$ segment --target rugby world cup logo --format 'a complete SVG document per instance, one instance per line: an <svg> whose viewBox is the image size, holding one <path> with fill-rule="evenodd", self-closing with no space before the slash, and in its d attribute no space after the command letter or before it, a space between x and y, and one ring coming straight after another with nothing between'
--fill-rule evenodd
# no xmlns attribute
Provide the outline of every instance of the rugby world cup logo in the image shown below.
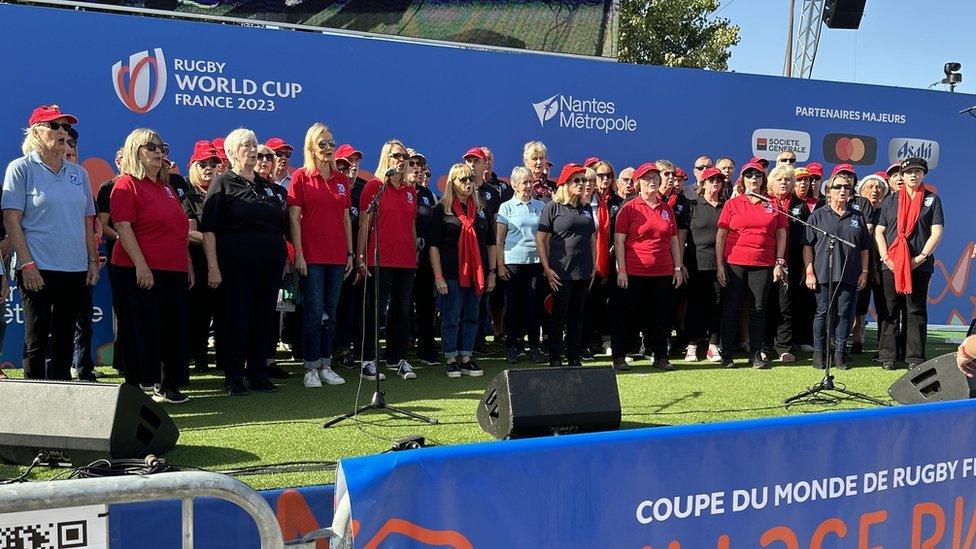
<svg viewBox="0 0 976 549"><path fill-rule="evenodd" d="M129 56L128 64L124 65L121 60L112 66L112 80L115 91L120 101L130 110L136 113L143 114L158 106L164 97L167 81L167 72L165 58L161 48L155 48L151 54L146 50L134 53Z"/></svg>

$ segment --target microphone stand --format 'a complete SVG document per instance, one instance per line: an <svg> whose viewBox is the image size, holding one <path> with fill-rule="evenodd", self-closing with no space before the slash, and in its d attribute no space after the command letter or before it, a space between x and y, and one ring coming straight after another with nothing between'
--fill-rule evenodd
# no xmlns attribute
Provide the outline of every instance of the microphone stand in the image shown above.
<svg viewBox="0 0 976 549"><path fill-rule="evenodd" d="M847 396L851 398L882 406L888 406L889 404L862 393L850 391L843 387L835 386L834 377L831 373L832 361L832 354L830 350L832 321L831 310L835 303L834 279L835 271L834 253L835 247L839 243L853 251L856 245L805 221L776 206L770 198L749 191L747 195L756 198L773 206L774 211L813 230L826 239L827 245L829 278L828 283L828 302L826 324L825 375L820 381L797 394L784 400L784 404L790 404L804 398L816 396L827 391L833 391Z"/></svg>
<svg viewBox="0 0 976 549"><path fill-rule="evenodd" d="M373 284L373 304L374 320L373 327L375 375L375 390L369 403L358 407L355 411L342 414L327 421L320 426L324 429L329 428L347 419L353 418L361 413L371 410L381 410L392 416L399 415L432 424L439 423L436 419L425 416L387 404L384 393L381 389L379 362L379 309L380 238L379 223L380 201L387 188L391 176L396 174L387 174L377 193L373 198L365 213L370 215L370 223L367 231L372 230L374 238L374 248L373 257L375 269Z"/></svg>

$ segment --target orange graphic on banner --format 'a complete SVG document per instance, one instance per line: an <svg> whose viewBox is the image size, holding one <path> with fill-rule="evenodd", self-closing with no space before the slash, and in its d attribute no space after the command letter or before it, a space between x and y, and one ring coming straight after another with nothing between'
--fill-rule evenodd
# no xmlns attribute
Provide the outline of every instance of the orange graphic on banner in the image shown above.
<svg viewBox="0 0 976 549"><path fill-rule="evenodd" d="M931 304L939 303L950 291L955 296L961 296L967 288L970 269L970 259L974 244L970 241L964 248L951 274L946 268L945 263L937 258L934 263L935 269L942 274L945 279L946 284L940 293L934 297L929 296L928 301Z"/></svg>
<svg viewBox="0 0 976 549"><path fill-rule="evenodd" d="M402 519L391 518L384 524L373 538L365 545L363 549L376 549L383 540L394 534L401 534L411 539L428 545L452 547L456 549L473 549L473 544L458 532L450 530L431 530Z"/></svg>

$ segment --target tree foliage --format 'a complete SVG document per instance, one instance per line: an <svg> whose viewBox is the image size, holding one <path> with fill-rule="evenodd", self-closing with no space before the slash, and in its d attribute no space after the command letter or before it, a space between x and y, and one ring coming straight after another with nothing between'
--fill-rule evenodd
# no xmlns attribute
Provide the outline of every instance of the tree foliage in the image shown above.
<svg viewBox="0 0 976 549"><path fill-rule="evenodd" d="M700 68L723 71L727 70L731 47L739 43L740 28L727 19L711 17L720 5L719 0L622 0L620 7L620 30L618 60L626 62L677 67Z"/></svg>

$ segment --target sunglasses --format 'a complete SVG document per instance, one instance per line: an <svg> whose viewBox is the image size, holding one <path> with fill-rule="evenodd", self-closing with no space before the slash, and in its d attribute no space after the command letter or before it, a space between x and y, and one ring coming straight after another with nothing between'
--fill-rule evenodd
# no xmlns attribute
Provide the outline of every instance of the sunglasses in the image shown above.
<svg viewBox="0 0 976 549"><path fill-rule="evenodd" d="M270 161L275 158L275 157L274 153L259 153L256 158L260 161Z"/></svg>
<svg viewBox="0 0 976 549"><path fill-rule="evenodd" d="M285 158L287 159L291 157L291 151L285 150L279 150L281 151L276 151L275 150L274 155L280 158Z"/></svg>
<svg viewBox="0 0 976 549"><path fill-rule="evenodd" d="M659 172L662 177L671 177L675 175L675 172L673 171L667 171L663 172Z"/></svg>
<svg viewBox="0 0 976 549"><path fill-rule="evenodd" d="M761 178L761 173L754 170L750 170L743 174L744 179L745 178Z"/></svg>
<svg viewBox="0 0 976 549"><path fill-rule="evenodd" d="M57 122L44 122L40 124L51 129L52 130L56 131L60 129L67 131L71 129L72 125L68 123L64 122L59 123Z"/></svg>
<svg viewBox="0 0 976 549"><path fill-rule="evenodd" d="M608 179L612 179L613 175L614 174L607 172L609 173L597 173L597 177L599 178Z"/></svg>
<svg viewBox="0 0 976 549"><path fill-rule="evenodd" d="M392 158L399 160L404 160L410 157L405 153L394 153L389 155Z"/></svg>
<svg viewBox="0 0 976 549"><path fill-rule="evenodd" d="M796 162L796 158L785 158L787 159L782 159L778 161L781 163L786 163L795 164Z"/></svg>
<svg viewBox="0 0 976 549"><path fill-rule="evenodd" d="M77 146L77 141L73 139L70 139L66 140L66 143L69 147L74 148Z"/></svg>
<svg viewBox="0 0 976 549"><path fill-rule="evenodd" d="M334 140L320 140L317 145L320 150L323 150L327 148L331 149L335 149L336 144Z"/></svg>
<svg viewBox="0 0 976 549"><path fill-rule="evenodd" d="M568 181L574 184L582 184L587 180L584 178L578 177L574 177Z"/></svg>
<svg viewBox="0 0 976 549"><path fill-rule="evenodd" d="M475 181L473 176L465 176L463 177L459 178L455 181L462 183L467 183Z"/></svg>
<svg viewBox="0 0 976 549"><path fill-rule="evenodd" d="M341 173L348 176L352 171L351 167L347 166L343 167L341 167L337 170Z"/></svg>
<svg viewBox="0 0 976 549"><path fill-rule="evenodd" d="M694 168L695 170L702 171L706 169L710 168L713 166L706 164L702 165L696 165Z"/></svg>
<svg viewBox="0 0 976 549"><path fill-rule="evenodd" d="M198 161L197 164L200 168L205 169L211 169L215 168L220 165L219 162L213 161Z"/></svg>
<svg viewBox="0 0 976 549"><path fill-rule="evenodd" d="M155 152L158 150L165 153L163 149L163 145L152 142L148 142L143 146L150 152Z"/></svg>
<svg viewBox="0 0 976 549"><path fill-rule="evenodd" d="M423 166L426 164L424 162L417 160L411 160L407 163L409 167L418 167Z"/></svg>
<svg viewBox="0 0 976 549"><path fill-rule="evenodd" d="M836 185L832 187L832 189L837 190L843 190L850 191L852 190L852 186L848 185Z"/></svg>

